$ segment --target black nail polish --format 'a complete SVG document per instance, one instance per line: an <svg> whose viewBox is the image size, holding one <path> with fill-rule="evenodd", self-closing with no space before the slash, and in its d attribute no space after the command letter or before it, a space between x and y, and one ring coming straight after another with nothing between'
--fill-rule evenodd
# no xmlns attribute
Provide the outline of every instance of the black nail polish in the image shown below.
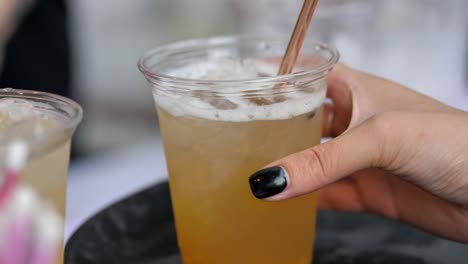
<svg viewBox="0 0 468 264"><path fill-rule="evenodd" d="M252 192L256 198L263 199L277 194L281 192L286 188L287 184L286 172L280 167L270 167L261 170L257 172L250 176L249 181Z"/></svg>

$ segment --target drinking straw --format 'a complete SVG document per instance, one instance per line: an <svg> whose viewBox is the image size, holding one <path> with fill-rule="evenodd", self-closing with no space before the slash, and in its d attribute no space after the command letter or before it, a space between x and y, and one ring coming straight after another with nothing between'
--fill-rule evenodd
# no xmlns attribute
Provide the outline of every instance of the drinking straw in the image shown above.
<svg viewBox="0 0 468 264"><path fill-rule="evenodd" d="M50 264L56 261L58 254L57 250L59 249L63 238L60 228L62 227L62 219L56 210L50 204L46 204L40 207L40 211L35 216L35 236L32 248L31 255L28 260L28 264Z"/></svg>
<svg viewBox="0 0 468 264"><path fill-rule="evenodd" d="M27 158L29 150L27 144L23 141L19 140L15 140L8 146L7 150L7 154L5 164L5 169L2 176L0 174L0 210L4 206L8 199L11 195L15 188L18 182L19 176L25 165Z"/></svg>
<svg viewBox="0 0 468 264"><path fill-rule="evenodd" d="M318 2L318 0L305 0L298 18L294 29L291 37L289 41L287 49L282 59L280 67L277 75L282 75L291 73L294 67L300 51L302 47L304 41Z"/></svg>
<svg viewBox="0 0 468 264"><path fill-rule="evenodd" d="M0 264L28 264L27 261L30 244L30 237L32 233L33 223L32 211L36 204L37 200L37 196L29 187L19 186L13 193L11 198L8 203L8 207L6 211L6 218L7 220L6 225L5 238L3 241L2 248L0 248Z"/></svg>
<svg viewBox="0 0 468 264"><path fill-rule="evenodd" d="M14 140L7 148L5 164L5 170L1 176L0 187L0 210L2 218L0 235L2 239L0 242L0 264L25 264L26 255L29 245L29 240L28 238L32 228L32 218L31 213L37 198L35 194L31 189L24 187L18 187L18 181L19 177L25 165L29 151L27 144L21 140Z"/></svg>

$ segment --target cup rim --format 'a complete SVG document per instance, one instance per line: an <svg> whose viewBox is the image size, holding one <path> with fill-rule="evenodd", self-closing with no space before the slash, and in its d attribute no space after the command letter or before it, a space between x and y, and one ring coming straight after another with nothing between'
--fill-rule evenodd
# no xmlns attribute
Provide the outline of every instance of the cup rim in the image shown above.
<svg viewBox="0 0 468 264"><path fill-rule="evenodd" d="M181 41L176 42L160 46L152 49L143 54L138 61L138 68L149 81L153 80L191 86L198 84L204 85L208 84L215 85L252 85L269 82L283 82L294 78L298 78L306 76L320 75L331 70L335 66L339 59L340 55L337 49L329 45L315 41L306 43L312 45L317 50L321 50L329 52L331 56L324 64L314 68L288 74L269 77L261 77L245 79L202 79L186 78L173 76L152 70L148 64L148 60L156 58L161 61L170 56L184 51L197 50L207 50L211 48L226 46L234 46L242 43L251 42L269 41L284 42L289 38L283 35L270 36L236 35L230 35L226 36L222 36Z"/></svg>
<svg viewBox="0 0 468 264"><path fill-rule="evenodd" d="M0 99L5 98L11 98L39 100L48 103L48 102L53 103L54 111L57 112L64 117L64 122L60 125L54 128L44 137L36 137L30 136L22 138L31 148L35 148L42 143L46 142L49 138L56 137L65 131L69 130L74 131L82 120L83 116L83 109L78 103L71 99L60 95L39 91L8 88L0 88ZM62 110L68 115L59 112L65 107L69 107L71 111ZM6 146L0 146L0 152L6 151Z"/></svg>

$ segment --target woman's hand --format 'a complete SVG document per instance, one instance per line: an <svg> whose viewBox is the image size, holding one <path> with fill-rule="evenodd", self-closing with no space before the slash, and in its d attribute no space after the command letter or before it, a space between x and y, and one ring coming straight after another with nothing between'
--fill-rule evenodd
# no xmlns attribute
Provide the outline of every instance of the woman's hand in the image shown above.
<svg viewBox="0 0 468 264"><path fill-rule="evenodd" d="M356 71L343 65L338 65L330 74L328 95L333 101L333 106L327 106L324 112L324 135L335 138L323 144L289 156L273 163L251 176L250 183L253 192L257 197L272 201L286 199L319 190L319 206L324 209L351 211L366 211L383 215L390 218L403 221L435 234L463 242L468 242L468 114L397 84L371 75Z"/></svg>

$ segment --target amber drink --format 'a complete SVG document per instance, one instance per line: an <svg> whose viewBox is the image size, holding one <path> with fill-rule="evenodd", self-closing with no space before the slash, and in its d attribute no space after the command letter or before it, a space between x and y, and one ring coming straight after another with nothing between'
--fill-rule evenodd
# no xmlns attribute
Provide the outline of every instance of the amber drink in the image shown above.
<svg viewBox="0 0 468 264"><path fill-rule="evenodd" d="M281 55L287 44L287 39L250 38L229 37L174 44L151 51L140 59L140 68L152 86L164 144L179 246L185 264L218 263L234 263L307 264L311 263L315 233L316 195L312 194L285 201L272 203L256 199L250 191L248 180L250 174L277 159L320 143L322 122L322 106L326 93L326 77L338 58L337 51L327 46L314 43L305 45L295 73L276 77Z"/></svg>

